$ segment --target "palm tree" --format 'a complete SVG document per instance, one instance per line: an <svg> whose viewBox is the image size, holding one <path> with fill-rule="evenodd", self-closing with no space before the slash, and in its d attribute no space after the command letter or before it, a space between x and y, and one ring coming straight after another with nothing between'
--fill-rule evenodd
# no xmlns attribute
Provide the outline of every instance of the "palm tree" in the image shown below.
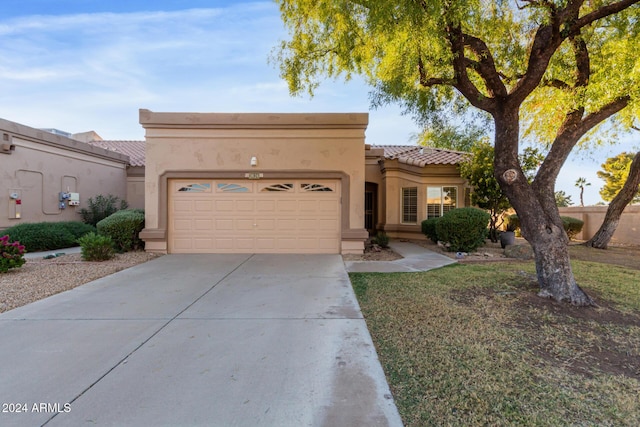
<svg viewBox="0 0 640 427"><path fill-rule="evenodd" d="M588 182L587 183L586 178L582 177L579 177L576 181L575 186L579 188L580 188L580 205L584 207L583 195L585 186L589 186L592 184Z"/></svg>

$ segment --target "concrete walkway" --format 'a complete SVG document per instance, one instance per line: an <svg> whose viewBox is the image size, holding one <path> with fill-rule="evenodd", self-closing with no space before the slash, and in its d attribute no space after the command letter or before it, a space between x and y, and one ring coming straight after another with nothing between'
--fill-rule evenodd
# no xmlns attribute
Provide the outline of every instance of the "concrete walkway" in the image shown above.
<svg viewBox="0 0 640 427"><path fill-rule="evenodd" d="M41 259L46 256L58 254L72 254L81 253L81 247L77 246L78 247L73 247L69 248L53 250L41 252L27 252L24 256L25 259Z"/></svg>
<svg viewBox="0 0 640 427"><path fill-rule="evenodd" d="M435 252L413 243L396 241L389 242L390 248L404 258L393 261L345 261L345 266L348 272L380 272L384 273L399 272L420 272L442 267L457 262L453 259Z"/></svg>
<svg viewBox="0 0 640 427"><path fill-rule="evenodd" d="M0 315L0 401L8 406L0 414L1 426L80 426L378 426L401 426L402 424L340 256L336 255L168 255Z"/></svg>

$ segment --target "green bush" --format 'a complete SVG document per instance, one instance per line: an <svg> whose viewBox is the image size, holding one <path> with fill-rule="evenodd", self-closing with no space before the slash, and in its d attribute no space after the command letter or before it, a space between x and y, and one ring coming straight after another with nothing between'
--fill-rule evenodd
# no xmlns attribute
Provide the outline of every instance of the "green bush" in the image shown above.
<svg viewBox="0 0 640 427"><path fill-rule="evenodd" d="M578 219L573 217L561 216L563 227L569 238L569 239L573 239L578 233L580 233L584 225L584 221ZM514 224L517 230L520 228L520 222L517 214L513 214L508 217L508 224Z"/></svg>
<svg viewBox="0 0 640 427"><path fill-rule="evenodd" d="M120 200L119 207L117 207L119 198L110 194L106 196L99 195L94 198L96 199L90 197L87 201L88 204L88 208L82 208L79 212L84 222L91 225L96 226L98 222L110 216L120 210L124 210L128 208L128 203L124 200Z"/></svg>
<svg viewBox="0 0 640 427"><path fill-rule="evenodd" d="M376 234L378 235L372 239L372 243L376 244L383 248L387 248L389 243L389 239L388 235L384 232L381 231Z"/></svg>
<svg viewBox="0 0 640 427"><path fill-rule="evenodd" d="M144 243L138 236L140 232L144 227L145 218L143 209L133 209L131 210L121 210L102 220L97 225L98 233L104 235L111 237L115 245L116 250L122 252L133 250L144 249Z"/></svg>
<svg viewBox="0 0 640 427"><path fill-rule="evenodd" d="M108 236L101 235L91 232L78 239L78 242L81 247L81 255L83 260L88 261L103 261L111 259L114 255L114 244L111 238Z"/></svg>
<svg viewBox="0 0 640 427"><path fill-rule="evenodd" d="M8 235L0 236L0 273L6 273L9 269L21 267L25 262L24 258L25 246L16 241L11 242Z"/></svg>
<svg viewBox="0 0 640 427"><path fill-rule="evenodd" d="M584 221L576 218L563 216L561 217L563 224L563 226L570 240L572 240L577 234L581 232L584 225Z"/></svg>
<svg viewBox="0 0 640 427"><path fill-rule="evenodd" d="M433 218L427 219L421 222L422 233L429 238L432 242L436 243L438 242L438 238L436 230L436 226L440 217Z"/></svg>
<svg viewBox="0 0 640 427"><path fill-rule="evenodd" d="M467 207L454 209L444 214L439 220L436 225L436 232L439 239L448 245L448 250L455 252L459 251L468 252L474 251L480 246L484 245L488 232L487 228L490 218L490 214L478 208Z"/></svg>
<svg viewBox="0 0 640 427"><path fill-rule="evenodd" d="M39 223L22 223L4 230L5 234L9 235L10 239L15 241L19 241L25 246L27 251L32 252L52 250L71 247L76 245L76 240L84 234L95 230L94 228L80 222L41 222Z"/></svg>

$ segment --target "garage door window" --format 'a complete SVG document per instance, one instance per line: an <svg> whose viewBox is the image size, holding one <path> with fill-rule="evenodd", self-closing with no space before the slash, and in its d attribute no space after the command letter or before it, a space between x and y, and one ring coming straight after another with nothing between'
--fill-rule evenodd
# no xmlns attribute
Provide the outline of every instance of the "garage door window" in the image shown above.
<svg viewBox="0 0 640 427"><path fill-rule="evenodd" d="M211 184L209 183L191 183L193 184L188 184L180 187L178 190L180 192L196 192L200 193L205 192L211 192Z"/></svg>
<svg viewBox="0 0 640 427"><path fill-rule="evenodd" d="M304 183L300 185L303 191L310 192L332 192L335 190L334 189L326 185L317 183L313 183L309 184L308 183Z"/></svg>
<svg viewBox="0 0 640 427"><path fill-rule="evenodd" d="M290 192L294 191L294 184L292 183L277 183L275 184L267 185L263 186L260 190L260 192Z"/></svg>
<svg viewBox="0 0 640 427"><path fill-rule="evenodd" d="M217 186L219 192L241 193L250 192L250 189L246 186L240 184L230 183L218 183Z"/></svg>

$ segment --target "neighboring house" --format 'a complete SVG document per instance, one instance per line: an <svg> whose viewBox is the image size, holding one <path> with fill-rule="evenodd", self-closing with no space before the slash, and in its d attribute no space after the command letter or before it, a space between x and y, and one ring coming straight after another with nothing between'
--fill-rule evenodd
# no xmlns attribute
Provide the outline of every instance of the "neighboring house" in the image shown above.
<svg viewBox="0 0 640 427"><path fill-rule="evenodd" d="M339 253L362 252L366 238L378 231L385 231L391 236L423 239L420 223L426 218L440 216L452 208L468 205L469 190L457 167L465 153L414 146L369 146L364 143L364 134L368 121L368 114L230 114L208 113L156 113L141 109L140 122L146 130L146 227L142 234L147 250L163 252L256 252Z"/></svg>
<svg viewBox="0 0 640 427"><path fill-rule="evenodd" d="M424 219L442 216L445 212L458 207L470 206L470 190L465 179L461 178L458 166L466 153L448 150L417 146L389 146L367 146L366 155L365 214L365 226L372 235L377 231L385 231L390 237L424 239L421 229L421 223Z"/></svg>
<svg viewBox="0 0 640 427"><path fill-rule="evenodd" d="M97 147L123 154L129 157L129 161L126 172L126 199L130 208L144 209L145 171L145 141L127 140L102 140L95 132L85 133L90 135L91 139L87 139L87 143ZM78 134L74 134L74 138L78 138Z"/></svg>
<svg viewBox="0 0 640 427"><path fill-rule="evenodd" d="M86 205L87 198L102 194L112 194L121 198L126 198L126 177L129 158L125 155L87 144L69 137L64 132L58 131L52 133L45 130L36 129L0 118L0 230L25 222L80 220L78 210Z"/></svg>

